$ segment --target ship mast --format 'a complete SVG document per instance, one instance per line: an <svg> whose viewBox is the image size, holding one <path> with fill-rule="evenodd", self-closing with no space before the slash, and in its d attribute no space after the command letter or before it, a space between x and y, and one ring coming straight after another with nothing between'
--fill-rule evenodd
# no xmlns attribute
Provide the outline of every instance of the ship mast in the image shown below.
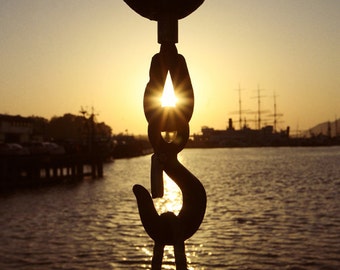
<svg viewBox="0 0 340 270"><path fill-rule="evenodd" d="M274 113L273 115L274 119L274 123L273 125L274 129L274 133L278 132L277 131L277 121L278 123L277 119L279 116L283 116L283 114L279 113L277 113L277 105L276 100L277 94L276 96L275 90L273 94L274 104Z"/></svg>
<svg viewBox="0 0 340 270"><path fill-rule="evenodd" d="M264 97L260 95L260 92L264 90L265 89L260 89L259 85L258 84L257 93L258 107L257 120L257 124L258 126L257 127L259 131L261 128L261 97Z"/></svg>
<svg viewBox="0 0 340 270"><path fill-rule="evenodd" d="M238 111L239 117L239 127L241 131L242 128L242 104L241 95L241 91L245 90L243 89L241 89L240 83L238 89L235 89L238 91L239 99L239 113Z"/></svg>

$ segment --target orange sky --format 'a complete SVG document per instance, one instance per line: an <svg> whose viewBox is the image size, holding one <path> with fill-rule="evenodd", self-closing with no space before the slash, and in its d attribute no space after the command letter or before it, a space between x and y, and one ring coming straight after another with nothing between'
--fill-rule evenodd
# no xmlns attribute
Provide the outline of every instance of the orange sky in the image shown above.
<svg viewBox="0 0 340 270"><path fill-rule="evenodd" d="M233 113L238 110L238 88L240 83L242 90L242 108L253 112L257 110L256 90L258 86L262 89L261 107L269 114L273 113L273 92L277 94L277 111L283 114L279 127L284 129L288 124L293 131L297 129L307 129L320 122L333 120L340 115L340 1L334 0L248 0L240 1L218 0L206 0L196 12L180 21L178 50L186 58L195 93L195 109L190 125L192 134L200 131L201 126L207 125L219 129L224 129L230 117L234 118L235 126L238 127L238 115ZM33 1L11 0L0 0L0 113L42 116L48 118L66 113L78 113L81 106L96 109L99 121L104 121L112 127L114 133L127 131L134 134L147 134L147 124L143 111L143 95L148 76L151 57L160 50L157 41L157 24L134 13L123 1L113 0L92 1L88 0L37 0ZM252 128L256 114L243 114ZM272 124L273 119L263 113L263 124Z"/></svg>

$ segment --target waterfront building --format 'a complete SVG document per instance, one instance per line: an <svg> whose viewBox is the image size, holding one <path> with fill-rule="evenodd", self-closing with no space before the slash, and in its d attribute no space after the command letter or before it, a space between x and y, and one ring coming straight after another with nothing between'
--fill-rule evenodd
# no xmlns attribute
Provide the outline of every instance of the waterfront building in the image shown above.
<svg viewBox="0 0 340 270"><path fill-rule="evenodd" d="M31 119L19 116L1 115L0 116L0 142L9 142L24 143L29 141L31 136L33 132L33 124L31 120Z"/></svg>

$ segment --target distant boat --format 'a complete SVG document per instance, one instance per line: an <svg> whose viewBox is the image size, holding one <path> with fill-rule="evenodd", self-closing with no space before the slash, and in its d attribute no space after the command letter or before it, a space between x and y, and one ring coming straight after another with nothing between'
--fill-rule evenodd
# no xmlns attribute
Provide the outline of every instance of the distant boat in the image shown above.
<svg viewBox="0 0 340 270"><path fill-rule="evenodd" d="M281 146L288 145L289 141L289 126L286 130L278 132L274 132L273 126L266 126L258 130L251 129L246 126L239 130L233 129L233 124L231 119L229 119L229 127L225 130L216 130L212 128L206 127L202 127L202 135L193 135L193 139L188 145L188 147L244 147L267 146Z"/></svg>

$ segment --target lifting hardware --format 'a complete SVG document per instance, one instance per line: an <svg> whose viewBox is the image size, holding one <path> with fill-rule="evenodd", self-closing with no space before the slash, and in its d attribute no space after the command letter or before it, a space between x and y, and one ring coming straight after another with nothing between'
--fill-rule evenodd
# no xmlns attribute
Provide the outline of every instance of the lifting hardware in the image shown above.
<svg viewBox="0 0 340 270"><path fill-rule="evenodd" d="M136 199L141 220L146 232L155 241L152 263L152 270L161 270L163 254L165 245L174 245L176 270L187 270L187 265L184 242L196 232L202 223L206 208L206 192L201 182L178 161L177 155L185 146L189 138L189 124L194 108L194 93L185 59L182 55L178 54L175 43L178 43L178 20L184 18L198 8L205 0L124 0L132 9L142 16L158 22L158 41L161 45L160 52L152 57L150 69L150 78L145 90L143 103L145 116L148 122L148 134L150 142L154 150L151 167L151 195L145 187L136 184L133 188ZM156 211L152 198L163 197L163 171L178 185L181 190L183 198L182 208L177 216L172 212L167 212L160 215ZM160 100L168 72L170 74L176 95L179 101L175 107L162 107ZM169 142L163 139L162 132L175 132L176 136Z"/></svg>
<svg viewBox="0 0 340 270"><path fill-rule="evenodd" d="M158 43L162 44L167 43L178 43L178 20L179 20L187 16L196 10L205 0L124 0L132 9L140 15L144 17L158 22Z"/></svg>

